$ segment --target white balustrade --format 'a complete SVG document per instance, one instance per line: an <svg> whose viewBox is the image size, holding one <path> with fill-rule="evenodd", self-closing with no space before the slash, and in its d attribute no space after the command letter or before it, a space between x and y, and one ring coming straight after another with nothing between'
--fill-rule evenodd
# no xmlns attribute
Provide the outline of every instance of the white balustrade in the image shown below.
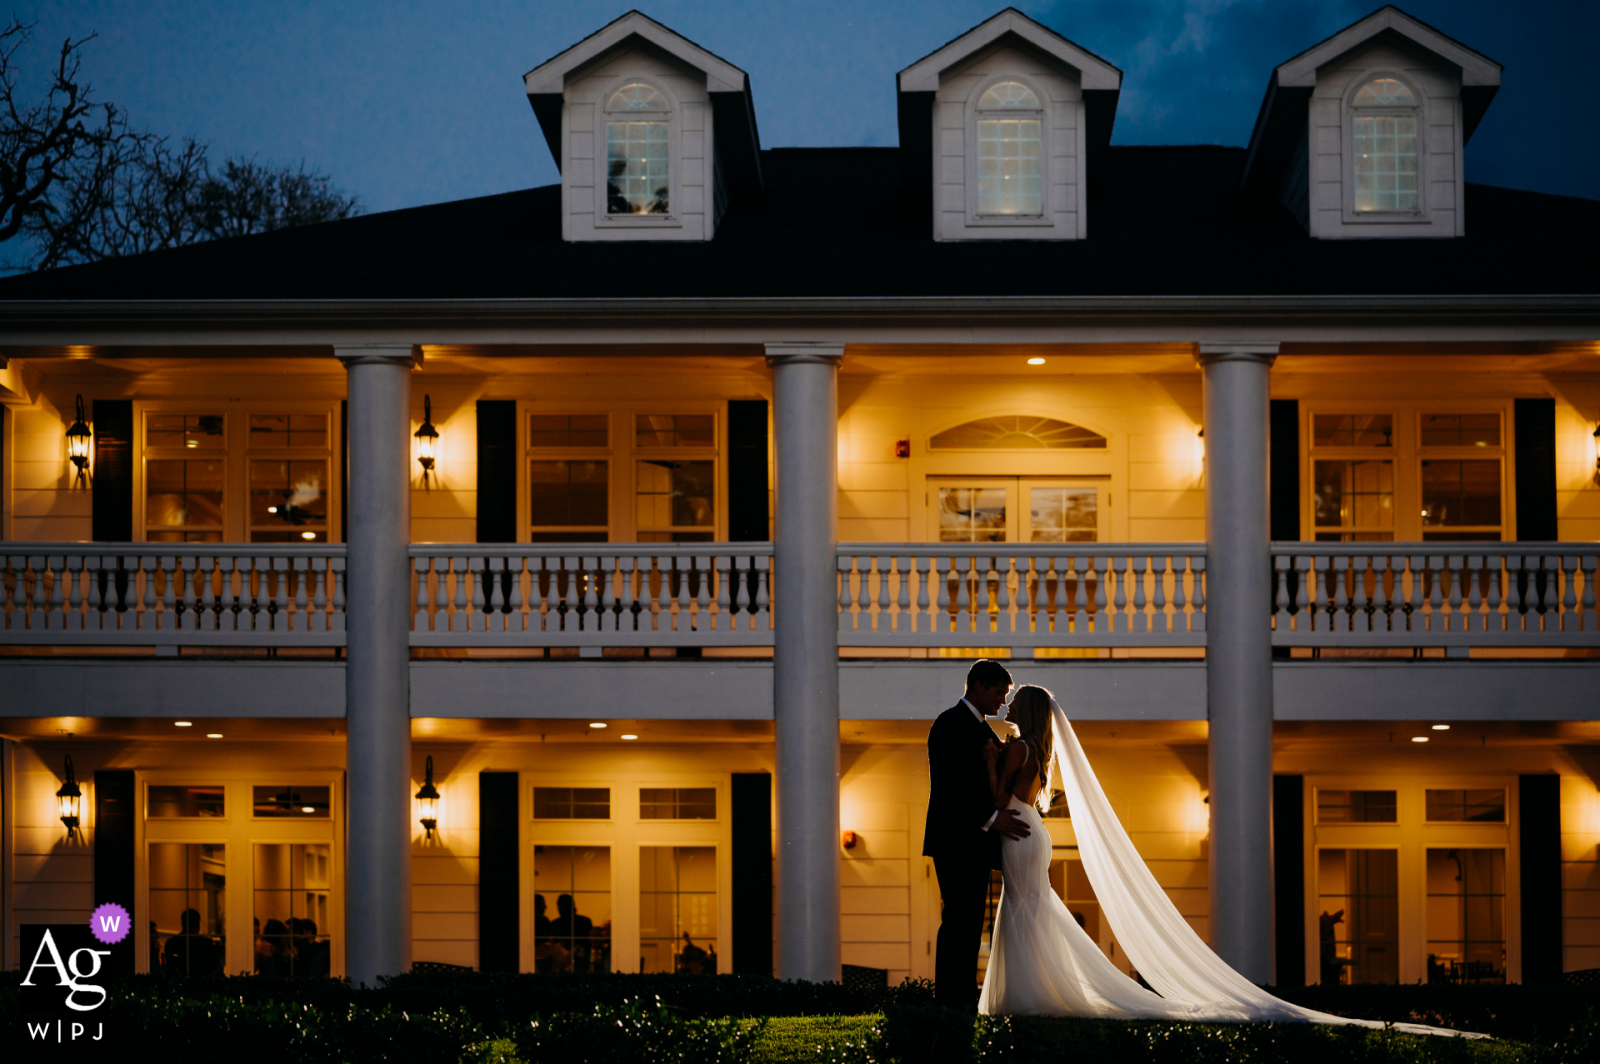
<svg viewBox="0 0 1600 1064"><path fill-rule="evenodd" d="M1572 543L1526 545L1475 542L1427 543L1279 543L1273 545L1275 604L1272 641L1279 646L1367 647L1559 647L1600 645L1600 617L1596 611L1595 577L1600 544Z"/></svg>
<svg viewBox="0 0 1600 1064"><path fill-rule="evenodd" d="M1205 645L1205 544L901 544L849 543L838 546L839 644L854 647L1195 647Z"/></svg>
<svg viewBox="0 0 1600 1064"><path fill-rule="evenodd" d="M343 545L246 546L230 544L8 544L0 544L0 643L46 645L343 646L345 637L345 557Z"/></svg>

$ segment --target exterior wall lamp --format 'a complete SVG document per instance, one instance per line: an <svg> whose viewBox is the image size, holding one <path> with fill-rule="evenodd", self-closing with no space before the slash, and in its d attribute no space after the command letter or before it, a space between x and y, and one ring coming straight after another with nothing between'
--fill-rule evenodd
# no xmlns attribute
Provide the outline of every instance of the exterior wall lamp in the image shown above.
<svg viewBox="0 0 1600 1064"><path fill-rule="evenodd" d="M1600 425L1597 425L1593 435L1595 450L1596 462L1595 481L1600 484Z"/></svg>
<svg viewBox="0 0 1600 1064"><path fill-rule="evenodd" d="M425 782L415 796L420 814L420 822L426 833L426 838L431 839L438 826L438 803L440 796L433 782L433 763L431 755L426 758L425 769Z"/></svg>
<svg viewBox="0 0 1600 1064"><path fill-rule="evenodd" d="M80 393L76 398L75 420L66 433L69 458L77 471L73 482L88 487L88 470L92 440L92 433L85 420L85 410L83 397Z"/></svg>
<svg viewBox="0 0 1600 1064"><path fill-rule="evenodd" d="M431 421L431 396L424 395L424 422L414 434L418 448L418 460L423 470L423 485L428 486L430 475L434 468L437 443L439 433Z"/></svg>
<svg viewBox="0 0 1600 1064"><path fill-rule="evenodd" d="M80 810L81 790L75 779L73 762L68 754L65 758L65 781L56 793L60 818L67 831L69 841L80 837Z"/></svg>

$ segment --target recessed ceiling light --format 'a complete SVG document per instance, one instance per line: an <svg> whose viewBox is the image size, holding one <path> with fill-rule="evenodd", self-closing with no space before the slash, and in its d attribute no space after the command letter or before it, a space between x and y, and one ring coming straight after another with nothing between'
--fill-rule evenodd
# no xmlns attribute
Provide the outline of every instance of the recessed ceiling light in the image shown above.
<svg viewBox="0 0 1600 1064"><path fill-rule="evenodd" d="M1027 364L1036 366L1045 364L1045 359L1041 357L1035 357L1027 359Z"/></svg>
<svg viewBox="0 0 1600 1064"><path fill-rule="evenodd" d="M1414 736L1411 741L1415 743L1425 743L1429 741L1429 737L1425 736Z"/></svg>
<svg viewBox="0 0 1600 1064"><path fill-rule="evenodd" d="M192 727L192 722L188 721L175 721L174 723L176 727Z"/></svg>
<svg viewBox="0 0 1600 1064"><path fill-rule="evenodd" d="M589 726L593 729L604 729L608 727L608 724L603 722L592 722Z"/></svg>
<svg viewBox="0 0 1600 1064"><path fill-rule="evenodd" d="M632 734L624 734L619 737L623 740L627 741L636 740L639 738L638 735Z"/></svg>
<svg viewBox="0 0 1600 1064"><path fill-rule="evenodd" d="M1432 730L1437 731L1449 731L1451 726L1447 724L1436 724L1432 726Z"/></svg>
<svg viewBox="0 0 1600 1064"><path fill-rule="evenodd" d="M224 737L222 733L207 733L207 738L214 739L220 739Z"/></svg>

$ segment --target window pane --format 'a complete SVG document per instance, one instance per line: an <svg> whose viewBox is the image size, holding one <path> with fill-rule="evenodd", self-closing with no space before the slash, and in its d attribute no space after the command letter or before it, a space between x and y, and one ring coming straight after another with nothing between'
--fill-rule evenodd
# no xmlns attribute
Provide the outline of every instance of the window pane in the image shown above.
<svg viewBox="0 0 1600 1064"><path fill-rule="evenodd" d="M1500 418L1497 413L1482 414L1422 414L1421 419L1421 446L1463 446L1496 447L1500 446Z"/></svg>
<svg viewBox="0 0 1600 1064"><path fill-rule="evenodd" d="M1431 821L1456 821L1504 823L1506 799L1504 789L1459 790L1445 789L1427 789L1426 794L1426 820Z"/></svg>
<svg viewBox="0 0 1600 1064"><path fill-rule="evenodd" d="M636 415L636 428L635 445L640 448L673 447L714 447L714 415L708 414L690 415L641 415Z"/></svg>
<svg viewBox="0 0 1600 1064"><path fill-rule="evenodd" d="M668 123L664 121L614 121L607 123L607 214L614 215L653 214L662 215L669 213L668 150Z"/></svg>
<svg viewBox="0 0 1600 1064"><path fill-rule="evenodd" d="M609 847L534 846L535 971L540 973L605 972L611 971L611 876Z"/></svg>
<svg viewBox="0 0 1600 1064"><path fill-rule="evenodd" d="M1422 461L1422 515L1424 528L1464 526L1497 526L1501 524L1500 462L1496 459L1455 461L1431 459Z"/></svg>
<svg viewBox="0 0 1600 1064"><path fill-rule="evenodd" d="M1072 487L1036 487L1030 489L1030 506L1031 542L1096 542L1098 528L1098 490L1094 488Z"/></svg>
<svg viewBox="0 0 1600 1064"><path fill-rule="evenodd" d="M582 415L530 415L528 447L604 447L609 445L608 423L609 419L605 414Z"/></svg>
<svg viewBox="0 0 1600 1064"><path fill-rule="evenodd" d="M534 818L539 819L610 819L609 788L557 788L535 787L534 792Z"/></svg>
<svg viewBox="0 0 1600 1064"><path fill-rule="evenodd" d="M1331 446L1387 447L1392 446L1392 414L1313 414L1313 444L1318 447Z"/></svg>
<svg viewBox="0 0 1600 1064"><path fill-rule="evenodd" d="M1397 852L1393 850L1347 850L1319 850L1318 874L1320 951L1320 980L1323 985L1362 983L1394 983L1398 981L1398 907Z"/></svg>
<svg viewBox="0 0 1600 1064"><path fill-rule="evenodd" d="M681 974L715 974L719 968L715 942L718 934L716 852L714 847L646 847L640 849L640 934L641 972L675 972Z"/></svg>
<svg viewBox="0 0 1600 1064"><path fill-rule="evenodd" d="M939 492L939 530L941 542L1004 542L1006 538L1006 489L998 487L968 488L940 487Z"/></svg>
<svg viewBox="0 0 1600 1064"><path fill-rule="evenodd" d="M249 464L250 488L250 521L253 528L266 527L252 534L252 542L294 542L307 540L304 532L325 532L327 520L327 463L325 459L252 459Z"/></svg>
<svg viewBox="0 0 1600 1064"><path fill-rule="evenodd" d="M260 818L326 819L330 816L330 789L326 786L264 786L258 785L253 787L253 816Z"/></svg>
<svg viewBox="0 0 1600 1064"><path fill-rule="evenodd" d="M1317 818L1319 823L1394 823L1397 819L1396 791L1390 790L1323 790L1319 788L1317 792Z"/></svg>
<svg viewBox="0 0 1600 1064"><path fill-rule="evenodd" d="M225 787L218 786L151 785L147 789L147 816L153 818L222 818L225 814Z"/></svg>
<svg viewBox="0 0 1600 1064"><path fill-rule="evenodd" d="M714 490L714 462L708 461L640 460L636 465L637 524L640 530L676 529L711 529L715 521Z"/></svg>
<svg viewBox="0 0 1600 1064"><path fill-rule="evenodd" d="M156 531L200 527L220 528L223 517L223 492L225 480L225 462L217 459L203 460L151 459L146 462L146 529Z"/></svg>
<svg viewBox="0 0 1600 1064"><path fill-rule="evenodd" d="M1355 173L1354 206L1356 211L1415 211L1418 207L1418 171L1417 120L1414 115L1358 115L1354 120Z"/></svg>
<svg viewBox="0 0 1600 1064"><path fill-rule="evenodd" d="M1004 416L976 420L946 430L930 438L930 449L1074 449L1083 448L1102 449L1106 447L1106 438L1083 427L1054 419L1028 416Z"/></svg>
<svg viewBox="0 0 1600 1064"><path fill-rule="evenodd" d="M1314 461L1314 523L1319 527L1361 528L1379 530L1392 528L1394 495L1393 463L1389 460L1320 460Z"/></svg>
<svg viewBox="0 0 1600 1064"><path fill-rule="evenodd" d="M669 109L666 99L656 88L644 83L630 83L615 91L607 101L606 112L663 112Z"/></svg>
<svg viewBox="0 0 1600 1064"><path fill-rule="evenodd" d="M325 978L330 974L329 906L331 879L331 848L329 844L258 844L254 844L253 865L255 948L255 970L261 974L288 977Z"/></svg>
<svg viewBox="0 0 1600 1064"><path fill-rule="evenodd" d="M251 415L249 422L251 448L310 448L325 450L328 444L327 417L321 414L275 415Z"/></svg>
<svg viewBox="0 0 1600 1064"><path fill-rule="evenodd" d="M640 819L716 819L716 788L640 788Z"/></svg>
<svg viewBox="0 0 1600 1064"><path fill-rule="evenodd" d="M997 84L985 91L978 103L978 109L983 110L1006 109L1017 109L1038 110L1041 105L1035 93L1025 85L1014 81L1005 81Z"/></svg>
<svg viewBox="0 0 1600 1064"><path fill-rule="evenodd" d="M150 971L174 977L204 977L224 975L226 911L226 865L224 844L152 843L149 850Z"/></svg>
<svg viewBox="0 0 1600 1064"><path fill-rule="evenodd" d="M1354 101L1357 106L1401 106L1415 104L1415 99L1409 88L1402 83L1392 78L1381 77L1374 79L1357 92Z"/></svg>
<svg viewBox="0 0 1600 1064"><path fill-rule="evenodd" d="M146 446L152 448L180 448L190 450L219 451L225 449L224 418L219 415L165 414L150 414L146 420Z"/></svg>
<svg viewBox="0 0 1600 1064"><path fill-rule="evenodd" d="M1503 983L1505 979L1505 854L1501 849L1428 849L1427 854L1427 892L1428 978L1429 983Z"/></svg>
<svg viewBox="0 0 1600 1064"><path fill-rule="evenodd" d="M1042 211L1042 164L1041 121L1035 118L1025 119L985 119L977 122L978 149L977 172L978 214L983 215L1040 215Z"/></svg>
<svg viewBox="0 0 1600 1064"><path fill-rule="evenodd" d="M604 529L609 524L609 461L567 460L529 462L530 524L540 528L586 527Z"/></svg>

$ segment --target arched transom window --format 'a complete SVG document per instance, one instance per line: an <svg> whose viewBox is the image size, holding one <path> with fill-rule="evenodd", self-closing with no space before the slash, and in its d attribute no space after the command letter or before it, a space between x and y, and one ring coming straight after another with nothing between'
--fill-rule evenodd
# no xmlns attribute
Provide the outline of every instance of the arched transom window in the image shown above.
<svg viewBox="0 0 1600 1064"><path fill-rule="evenodd" d="M988 88L980 97L977 107L977 212L981 215L1040 215L1043 209L1042 140L1042 106L1036 93L1019 81L1002 81Z"/></svg>
<svg viewBox="0 0 1600 1064"><path fill-rule="evenodd" d="M980 419L950 428L932 437L929 444L932 449L968 450L983 449L1021 450L1036 449L1093 449L1106 447L1106 438L1083 427L1051 418L1021 415L1008 415Z"/></svg>
<svg viewBox="0 0 1600 1064"><path fill-rule="evenodd" d="M1353 97L1353 207L1358 212L1416 211L1419 207L1418 101L1406 84L1390 77L1375 77L1362 86Z"/></svg>
<svg viewBox="0 0 1600 1064"><path fill-rule="evenodd" d="M612 94L605 105L607 140L607 215L661 215L669 213L669 103L660 91L646 83L634 82L622 86Z"/></svg>

